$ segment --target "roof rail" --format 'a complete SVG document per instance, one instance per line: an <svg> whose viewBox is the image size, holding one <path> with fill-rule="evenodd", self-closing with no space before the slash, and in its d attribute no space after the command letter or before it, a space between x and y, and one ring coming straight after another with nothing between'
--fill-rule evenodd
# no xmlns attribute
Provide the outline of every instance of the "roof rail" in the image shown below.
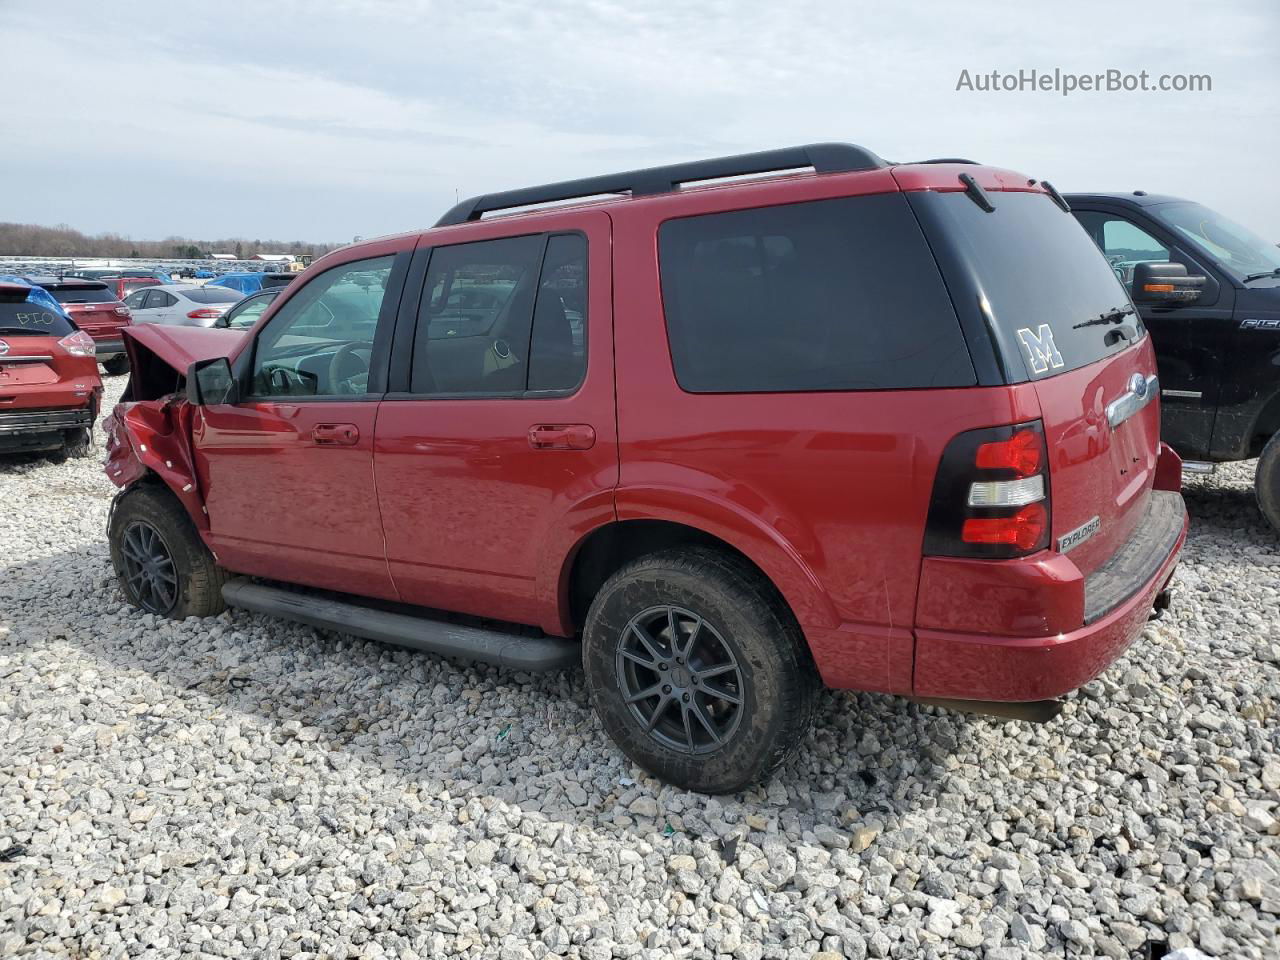
<svg viewBox="0 0 1280 960"><path fill-rule="evenodd" d="M915 162L922 164L956 164L979 165L977 161L963 158L935 158Z"/></svg>
<svg viewBox="0 0 1280 960"><path fill-rule="evenodd" d="M479 220L484 213L544 203L609 194L653 195L675 191L683 183L812 167L818 173L850 172L883 168L889 165L874 153L856 145L841 143L819 143L623 172L481 195L460 202L441 217L435 226L439 227Z"/></svg>

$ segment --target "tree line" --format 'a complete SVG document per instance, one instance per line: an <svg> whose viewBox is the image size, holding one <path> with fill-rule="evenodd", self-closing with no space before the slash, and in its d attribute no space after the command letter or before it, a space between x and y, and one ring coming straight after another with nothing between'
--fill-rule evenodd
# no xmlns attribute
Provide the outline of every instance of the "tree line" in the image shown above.
<svg viewBox="0 0 1280 960"><path fill-rule="evenodd" d="M204 240L173 236L160 240L136 240L113 233L106 233L90 236L65 224L54 226L0 222L0 255L23 256L186 259L202 259L213 253L233 253L239 258L248 258L257 253L283 253L318 256L336 248L340 244L330 244L262 239L231 238Z"/></svg>

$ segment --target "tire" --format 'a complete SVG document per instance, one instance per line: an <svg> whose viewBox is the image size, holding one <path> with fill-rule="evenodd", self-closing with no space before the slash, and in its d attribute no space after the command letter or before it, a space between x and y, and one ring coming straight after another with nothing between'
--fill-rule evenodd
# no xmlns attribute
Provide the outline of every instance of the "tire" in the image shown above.
<svg viewBox="0 0 1280 960"><path fill-rule="evenodd" d="M178 620L191 616L203 617L216 615L226 609L220 592L227 575L215 562L184 509L166 489L153 486L133 487L122 495L112 510L108 532L111 557L122 593L128 602L146 612Z"/></svg>
<svg viewBox="0 0 1280 960"><path fill-rule="evenodd" d="M103 365L105 372L109 375L115 376L124 374L129 371L129 361L127 355L118 355L104 362Z"/></svg>
<svg viewBox="0 0 1280 960"><path fill-rule="evenodd" d="M84 459L93 456L94 450L91 432L86 427L65 431L63 450L66 458L77 459Z"/></svg>
<svg viewBox="0 0 1280 960"><path fill-rule="evenodd" d="M755 570L734 556L703 547L662 551L634 561L615 573L602 587L589 608L583 639L583 659L591 701L607 732L627 757L665 782L703 793L734 793L770 776L798 747L811 727L821 685L798 625L772 587ZM671 644L673 617L682 650Z"/></svg>
<svg viewBox="0 0 1280 960"><path fill-rule="evenodd" d="M1271 437L1261 453L1255 476L1255 492L1260 509L1263 515L1275 530L1280 534L1280 432Z"/></svg>

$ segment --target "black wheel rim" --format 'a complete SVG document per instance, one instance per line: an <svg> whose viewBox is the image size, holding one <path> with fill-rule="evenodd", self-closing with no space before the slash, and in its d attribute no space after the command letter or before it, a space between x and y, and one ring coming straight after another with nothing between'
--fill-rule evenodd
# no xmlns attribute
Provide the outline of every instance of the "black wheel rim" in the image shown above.
<svg viewBox="0 0 1280 960"><path fill-rule="evenodd" d="M743 673L735 651L702 616L679 606L663 605L652 607L633 617L624 629L617 648L616 669L620 692L633 718L650 737L667 748L691 755L717 752L731 739L741 720L745 690Z"/></svg>
<svg viewBox="0 0 1280 960"><path fill-rule="evenodd" d="M121 553L126 581L138 605L148 612L165 615L175 606L178 594L177 569L166 543L155 528L143 521L135 521L125 528L121 543Z"/></svg>

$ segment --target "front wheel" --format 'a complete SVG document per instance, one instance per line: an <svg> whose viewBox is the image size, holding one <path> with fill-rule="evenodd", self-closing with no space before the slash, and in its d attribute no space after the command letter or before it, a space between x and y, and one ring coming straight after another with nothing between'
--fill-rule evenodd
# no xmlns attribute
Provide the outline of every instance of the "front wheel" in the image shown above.
<svg viewBox="0 0 1280 960"><path fill-rule="evenodd" d="M734 792L766 778L796 750L812 724L820 683L795 620L760 574L735 557L701 547L666 551L644 557L624 567L606 582L590 607L583 639L584 666L591 700L608 733L629 758L664 781L706 794Z"/></svg>
<svg viewBox="0 0 1280 960"><path fill-rule="evenodd" d="M225 576L202 540L184 509L167 490L156 487L133 487L120 496L111 515L108 533L112 561L122 593L130 603L146 612L174 619L183 619L189 616L212 616L226 608L220 592Z"/></svg>
<svg viewBox="0 0 1280 960"><path fill-rule="evenodd" d="M1280 533L1280 432L1271 437L1261 453L1255 476L1255 491L1261 512L1274 529Z"/></svg>

